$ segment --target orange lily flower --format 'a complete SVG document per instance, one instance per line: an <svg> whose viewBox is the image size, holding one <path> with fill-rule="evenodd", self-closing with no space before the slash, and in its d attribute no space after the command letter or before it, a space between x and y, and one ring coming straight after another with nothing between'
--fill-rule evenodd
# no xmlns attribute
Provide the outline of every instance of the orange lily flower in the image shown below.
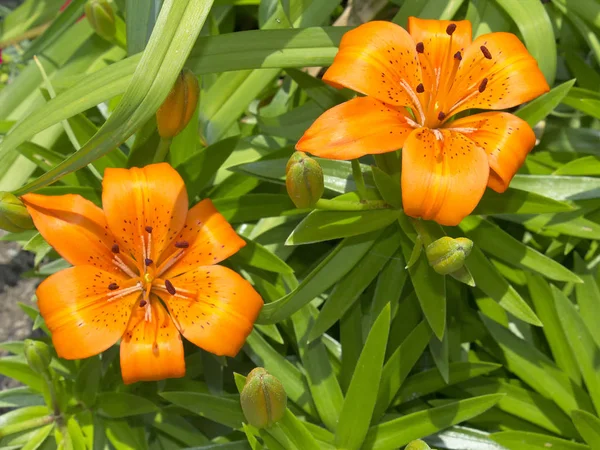
<svg viewBox="0 0 600 450"><path fill-rule="evenodd" d="M474 210L487 186L498 192L504 192L535 143L535 135L528 124L514 115L502 112L489 112L476 114L451 121L452 116L471 108L496 110L513 107L530 100L548 91L549 87L535 60L514 34L500 32L483 35L473 41L470 21L424 20L410 17L409 32L390 22L377 21L364 24L345 34L333 63L322 79L335 87L346 87L365 95L340 104L321 115L298 142L296 148L324 158L345 160L402 149L402 165L401 184L404 211L409 215L435 221L444 225L456 225Z"/></svg>
<svg viewBox="0 0 600 450"><path fill-rule="evenodd" d="M104 176L102 199L104 211L78 195L50 196L27 194L22 199L40 233L72 267L51 275L36 290L40 312L52 334L52 339L59 357L70 359L86 358L102 352L120 340L120 361L125 384L185 376L184 350L180 334L199 347L218 355L235 356L243 345L263 304L261 297L246 280L232 270L217 264L236 252L246 244L207 198L188 211L188 197L183 180L169 164L161 163L133 169L107 169Z"/></svg>

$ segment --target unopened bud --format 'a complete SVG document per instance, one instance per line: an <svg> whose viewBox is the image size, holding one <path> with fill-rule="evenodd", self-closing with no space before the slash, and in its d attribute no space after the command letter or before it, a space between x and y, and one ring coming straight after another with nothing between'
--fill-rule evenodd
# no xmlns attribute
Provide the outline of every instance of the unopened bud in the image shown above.
<svg viewBox="0 0 600 450"><path fill-rule="evenodd" d="M116 33L115 15L111 4L106 0L89 0L85 5L85 14L91 26L98 35L108 40L112 40Z"/></svg>
<svg viewBox="0 0 600 450"><path fill-rule="evenodd" d="M295 152L289 160L286 166L286 187L289 196L297 208L308 208L314 206L324 193L324 178L322 169L317 161L309 157L304 152Z"/></svg>
<svg viewBox="0 0 600 450"><path fill-rule="evenodd" d="M51 354L48 345L41 341L27 339L24 343L24 353L29 367L35 372L42 375L48 374L49 367L51 360Z"/></svg>
<svg viewBox="0 0 600 450"><path fill-rule="evenodd" d="M431 449L424 441L420 440L416 440L411 442L405 447L405 450L431 450Z"/></svg>
<svg viewBox="0 0 600 450"><path fill-rule="evenodd" d="M473 246L473 242L466 238L453 238L445 236L428 245L426 249L427 258L432 268L438 273L444 275L450 274L462 268L467 257L470 253Z"/></svg>
<svg viewBox="0 0 600 450"><path fill-rule="evenodd" d="M174 137L182 131L186 127L195 111L199 97L199 84L195 75L188 69L182 70L169 94L156 113L157 124L159 135L163 138L169 139Z"/></svg>
<svg viewBox="0 0 600 450"><path fill-rule="evenodd" d="M31 229L34 227L32 220L25 206L17 197L10 193L6 192L0 192L0 228L10 232L19 232Z"/></svg>
<svg viewBox="0 0 600 450"><path fill-rule="evenodd" d="M285 414L287 402L287 396L285 391L281 382L264 369L259 367L252 370L248 376L240 397L242 409L245 417L248 423L258 428L262 428L269 427L281 419Z"/></svg>

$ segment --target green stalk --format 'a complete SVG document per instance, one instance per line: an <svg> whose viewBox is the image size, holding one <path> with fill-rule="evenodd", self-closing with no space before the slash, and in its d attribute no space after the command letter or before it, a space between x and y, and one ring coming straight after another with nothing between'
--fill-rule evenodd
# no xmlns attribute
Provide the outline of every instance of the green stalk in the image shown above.
<svg viewBox="0 0 600 450"><path fill-rule="evenodd" d="M374 201L354 202L338 201L326 199L319 199L315 205L315 209L335 211L360 211L378 209L385 209L389 207L386 202L379 200Z"/></svg>
<svg viewBox="0 0 600 450"><path fill-rule="evenodd" d="M362 171L358 159L351 160L352 167L352 171L354 180L357 187L358 194L361 200L367 200L367 192L365 183Z"/></svg>
<svg viewBox="0 0 600 450"><path fill-rule="evenodd" d="M170 149L171 141L171 139L165 138L161 138L159 144L157 148L153 162L155 163L162 162L165 160L168 153Z"/></svg>

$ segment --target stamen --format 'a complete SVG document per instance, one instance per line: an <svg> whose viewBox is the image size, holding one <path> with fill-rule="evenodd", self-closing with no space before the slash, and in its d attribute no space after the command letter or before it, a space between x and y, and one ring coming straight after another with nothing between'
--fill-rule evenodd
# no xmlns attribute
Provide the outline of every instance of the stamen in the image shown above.
<svg viewBox="0 0 600 450"><path fill-rule="evenodd" d="M488 80L488 78L484 78L481 82L478 89L480 93L483 93L485 90L487 86Z"/></svg>
<svg viewBox="0 0 600 450"><path fill-rule="evenodd" d="M145 231L149 233L152 233L153 229L151 226L145 226Z"/></svg>
<svg viewBox="0 0 600 450"><path fill-rule="evenodd" d="M112 291L117 290L115 289L119 289L119 287L116 282L115 284L114 282L108 285L108 289Z"/></svg>
<svg viewBox="0 0 600 450"><path fill-rule="evenodd" d="M182 249L179 253L172 257L162 264L159 268L157 272L156 277L159 277L172 267L174 264L182 258L185 252Z"/></svg>
<svg viewBox="0 0 600 450"><path fill-rule="evenodd" d="M442 121L446 118L446 114L443 112L439 112L438 116L438 120L441 121Z"/></svg>
<svg viewBox="0 0 600 450"><path fill-rule="evenodd" d="M115 255L113 259L113 264L114 264L130 277L132 278L136 278L137 276L119 257Z"/></svg>
<svg viewBox="0 0 600 450"><path fill-rule="evenodd" d="M135 292L143 290L141 283L138 282L136 285L116 291L107 295L108 299L109 302L114 300L128 295Z"/></svg>
<svg viewBox="0 0 600 450"><path fill-rule="evenodd" d="M165 280L165 287L167 291L169 294L174 295L177 293L175 288L172 283L168 280Z"/></svg>
<svg viewBox="0 0 600 450"><path fill-rule="evenodd" d="M145 262L146 266L149 266L153 264L153 260L148 258L145 258Z"/></svg>
<svg viewBox="0 0 600 450"><path fill-rule="evenodd" d="M462 59L462 55L460 51L457 51L454 55L454 59L458 60L459 61L463 60Z"/></svg>
<svg viewBox="0 0 600 450"><path fill-rule="evenodd" d="M424 53L424 46L423 42L420 42L416 44L416 51L419 53Z"/></svg>
<svg viewBox="0 0 600 450"><path fill-rule="evenodd" d="M189 247L189 243L186 241L178 241L175 243L175 247L178 248L182 249L187 248ZM417 88L417 93L418 91L418 86ZM421 84L420 86L422 86Z"/></svg>
<svg viewBox="0 0 600 450"><path fill-rule="evenodd" d="M139 304L140 307L142 307L146 306L147 302L146 300L141 300Z"/></svg>
<svg viewBox="0 0 600 450"><path fill-rule="evenodd" d="M453 23L447 26L446 32L448 35L452 35L456 29L457 27L457 25Z"/></svg>
<svg viewBox="0 0 600 450"><path fill-rule="evenodd" d="M119 245L117 244L113 244L112 248L111 246L111 251L116 254L118 254L120 251Z"/></svg>
<svg viewBox="0 0 600 450"><path fill-rule="evenodd" d="M421 82L418 86L417 84L416 91L418 93L423 93L424 91L424 86ZM176 245L177 247L177 244Z"/></svg>
<svg viewBox="0 0 600 450"><path fill-rule="evenodd" d="M400 84L405 91L410 97L413 103L413 105L417 110L421 123L424 123L425 117L420 101L412 87L404 80L400 80Z"/></svg>
<svg viewBox="0 0 600 450"><path fill-rule="evenodd" d="M489 50L485 46L481 46L480 48L483 54L486 59L492 59L492 56Z"/></svg>

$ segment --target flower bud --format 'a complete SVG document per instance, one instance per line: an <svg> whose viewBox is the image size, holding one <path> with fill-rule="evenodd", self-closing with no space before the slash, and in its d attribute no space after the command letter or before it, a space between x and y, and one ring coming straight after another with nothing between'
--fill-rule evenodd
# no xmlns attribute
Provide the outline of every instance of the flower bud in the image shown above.
<svg viewBox="0 0 600 450"><path fill-rule="evenodd" d="M173 87L164 101L156 113L158 131L160 136L168 139L172 138L178 134L186 127L195 111L199 98L199 84L195 75L189 69L184 69L178 77Z"/></svg>
<svg viewBox="0 0 600 450"><path fill-rule="evenodd" d="M424 441L420 440L416 440L411 442L405 447L405 450L431 450L431 449Z"/></svg>
<svg viewBox="0 0 600 450"><path fill-rule="evenodd" d="M111 4L106 0L89 0L85 5L85 14L91 26L97 34L107 40L112 40L116 33L115 15Z"/></svg>
<svg viewBox="0 0 600 450"><path fill-rule="evenodd" d="M437 273L444 275L450 274L458 270L463 267L465 260L472 250L473 242L466 238L453 238L445 236L428 245L426 249L426 255L430 265Z"/></svg>
<svg viewBox="0 0 600 450"><path fill-rule="evenodd" d="M10 193L6 192L0 192L0 228L10 232L20 232L26 230L32 229L34 225L30 216L25 206L17 197Z"/></svg>
<svg viewBox="0 0 600 450"><path fill-rule="evenodd" d="M323 172L319 164L313 159L309 157L303 152L295 152L289 160L286 166L286 187L289 196L297 208L308 208L314 206L324 193L324 179Z"/></svg>
<svg viewBox="0 0 600 450"><path fill-rule="evenodd" d="M286 393L281 382L264 369L259 367L252 370L248 376L240 397L242 409L245 417L248 423L258 428L262 428L269 427L282 418L286 412L287 397Z"/></svg>
<svg viewBox="0 0 600 450"><path fill-rule="evenodd" d="M27 339L24 343L25 348L24 351L27 362L31 369L38 374L44 375L49 373L49 367L51 360L51 354L48 345L41 341Z"/></svg>

